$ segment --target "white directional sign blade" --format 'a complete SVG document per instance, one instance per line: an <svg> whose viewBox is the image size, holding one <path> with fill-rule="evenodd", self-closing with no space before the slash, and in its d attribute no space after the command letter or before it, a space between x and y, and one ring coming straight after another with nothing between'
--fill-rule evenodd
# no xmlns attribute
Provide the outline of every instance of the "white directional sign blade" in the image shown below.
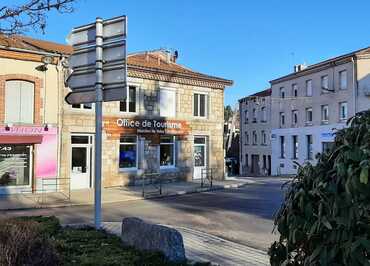
<svg viewBox="0 0 370 266"><path fill-rule="evenodd" d="M84 26L78 27L73 29L71 34L68 39L68 43L73 46L85 46L95 44L95 34L96 36L95 24L89 24ZM114 18L107 20L103 21L103 39L114 38L126 38L126 19L125 15L120 17Z"/></svg>

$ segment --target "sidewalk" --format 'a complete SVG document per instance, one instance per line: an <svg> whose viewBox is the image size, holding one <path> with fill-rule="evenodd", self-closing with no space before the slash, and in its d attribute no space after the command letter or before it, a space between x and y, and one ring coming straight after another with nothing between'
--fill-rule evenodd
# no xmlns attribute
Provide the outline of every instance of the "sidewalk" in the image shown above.
<svg viewBox="0 0 370 266"><path fill-rule="evenodd" d="M37 208L58 207L70 206L87 205L93 204L94 194L94 189L72 190L69 199L66 195L57 192L47 193L28 194L0 195L0 210L13 210ZM223 181L213 181L213 188L206 187L201 189L200 182L196 181L192 182L176 182L164 184L162 190L162 195L154 195L145 198L154 198L180 195L192 193L196 193L214 190L233 188L237 188L245 185L251 183L249 180L235 179ZM102 188L102 203L112 203L126 201L143 199L141 186L133 186L129 187Z"/></svg>
<svg viewBox="0 0 370 266"><path fill-rule="evenodd" d="M241 265L246 266L260 266L269 265L269 259L267 254L263 251L229 241L212 235L187 228L179 227L173 227L176 229L182 234L187 258L193 261L207 262L209 261L214 264L219 265L226 266L230 265L231 266ZM103 227L106 231L119 236L121 235L121 222L104 222Z"/></svg>

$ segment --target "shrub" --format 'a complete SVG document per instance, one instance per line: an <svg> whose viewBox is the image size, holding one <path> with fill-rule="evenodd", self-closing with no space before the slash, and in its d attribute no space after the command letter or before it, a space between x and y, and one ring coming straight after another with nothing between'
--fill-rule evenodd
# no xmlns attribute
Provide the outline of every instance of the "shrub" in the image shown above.
<svg viewBox="0 0 370 266"><path fill-rule="evenodd" d="M0 265L7 265L11 266L16 265L25 265L30 266L35 265L59 265L58 257L53 245L47 237L42 232L42 226L37 222L29 220L15 219L4 219L0 221Z"/></svg>
<svg viewBox="0 0 370 266"><path fill-rule="evenodd" d="M370 253L370 181L368 183L370 163L370 112L366 111L357 115L349 121L348 128L337 131L333 149L317 157L318 161L316 165L307 164L299 168L297 175L289 185L284 201L275 219L275 228L280 234L280 239L271 245L269 252L271 265L369 265Z"/></svg>

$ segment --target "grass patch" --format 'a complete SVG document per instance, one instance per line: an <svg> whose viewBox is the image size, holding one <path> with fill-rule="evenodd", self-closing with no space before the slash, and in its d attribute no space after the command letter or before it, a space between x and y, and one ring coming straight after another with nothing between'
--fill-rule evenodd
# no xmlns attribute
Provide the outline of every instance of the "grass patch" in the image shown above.
<svg viewBox="0 0 370 266"><path fill-rule="evenodd" d="M168 262L162 254L157 252L142 252L123 245L119 237L109 234L102 230L96 230L93 228L86 228L80 229L65 227L61 227L59 220L55 217L25 217L15 218L15 220L28 222L29 221L35 222L39 225L42 236L51 240L58 254L61 265L71 266L74 265L93 265L106 266L123 265L128 266L132 265L163 266L181 266L190 264L176 264ZM191 265L210 265L207 263L197 263Z"/></svg>

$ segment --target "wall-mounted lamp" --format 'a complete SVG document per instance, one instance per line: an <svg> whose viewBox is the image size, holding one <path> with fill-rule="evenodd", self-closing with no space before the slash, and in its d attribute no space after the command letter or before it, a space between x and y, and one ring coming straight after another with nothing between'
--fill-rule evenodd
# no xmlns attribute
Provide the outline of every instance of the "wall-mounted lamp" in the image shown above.
<svg viewBox="0 0 370 266"><path fill-rule="evenodd" d="M38 66L35 68L37 71L44 72L48 70L47 65L53 62L53 57L49 56L43 56L41 59L41 60L43 63L43 64Z"/></svg>
<svg viewBox="0 0 370 266"><path fill-rule="evenodd" d="M5 129L6 131L10 131L10 128L14 125L10 123L8 123L7 125L6 123Z"/></svg>

